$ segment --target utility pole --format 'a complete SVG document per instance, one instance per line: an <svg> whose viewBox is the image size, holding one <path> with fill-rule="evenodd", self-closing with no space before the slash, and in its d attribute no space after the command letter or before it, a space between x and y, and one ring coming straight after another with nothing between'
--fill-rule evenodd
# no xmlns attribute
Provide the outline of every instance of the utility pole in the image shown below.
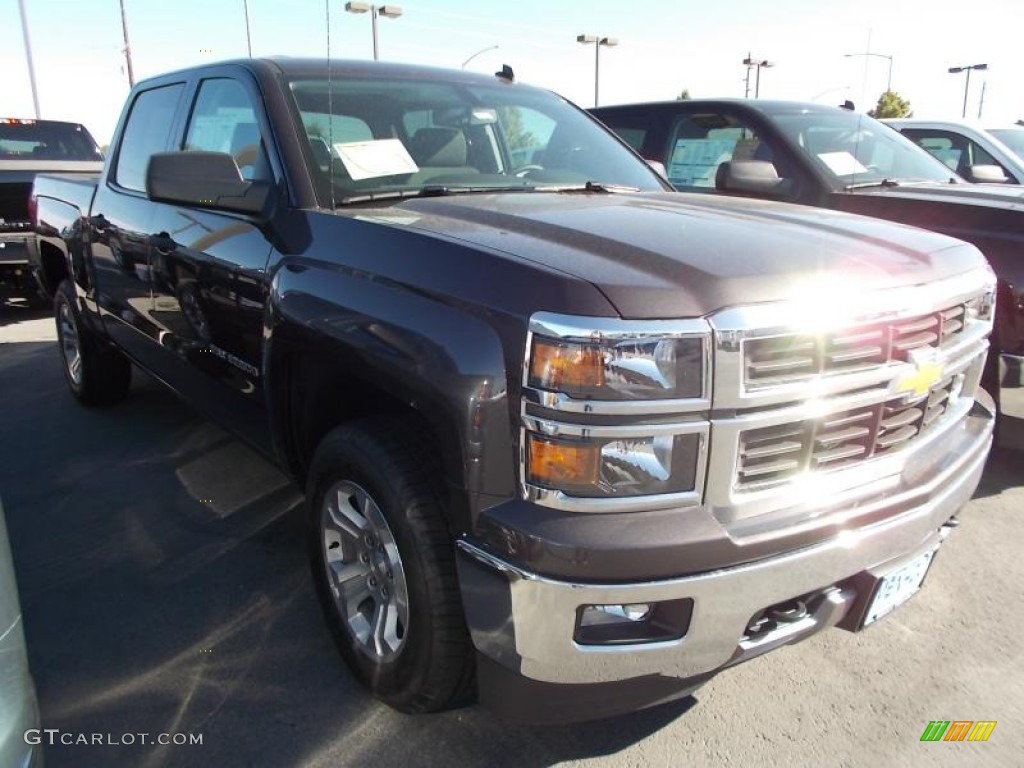
<svg viewBox="0 0 1024 768"><path fill-rule="evenodd" d="M124 0L120 0L120 5L124 43L124 52L126 60L127 71L130 87L134 87L134 78L131 54L126 17L125 11Z"/></svg>
<svg viewBox="0 0 1024 768"><path fill-rule="evenodd" d="M34 67L33 58L31 48L27 17L25 9L24 0L19 0L19 4L26 57L35 114L36 120L41 118Z"/></svg>

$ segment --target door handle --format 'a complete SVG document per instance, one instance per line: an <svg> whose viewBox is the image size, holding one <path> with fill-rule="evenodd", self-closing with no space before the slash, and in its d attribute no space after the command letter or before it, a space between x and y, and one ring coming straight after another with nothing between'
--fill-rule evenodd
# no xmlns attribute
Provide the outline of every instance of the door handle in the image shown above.
<svg viewBox="0 0 1024 768"><path fill-rule="evenodd" d="M163 232L162 233L151 235L149 239L150 246L161 255L170 255L176 248L176 244L173 239L167 233Z"/></svg>

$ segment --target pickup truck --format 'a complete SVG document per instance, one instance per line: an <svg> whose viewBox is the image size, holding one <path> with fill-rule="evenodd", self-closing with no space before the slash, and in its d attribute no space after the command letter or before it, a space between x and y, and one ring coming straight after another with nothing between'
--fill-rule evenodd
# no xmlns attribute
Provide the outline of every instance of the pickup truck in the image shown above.
<svg viewBox="0 0 1024 768"><path fill-rule="evenodd" d="M37 240L32 230L29 201L33 177L40 172L53 172L97 174L102 170L103 156L92 137L82 125L56 121L9 118L0 118L0 289L3 293L0 297L21 296L34 305L41 298L29 269L30 256Z"/></svg>
<svg viewBox="0 0 1024 768"><path fill-rule="evenodd" d="M994 276L977 248L944 236L879 220L770 202L675 194L654 170L584 112L549 91L516 83L507 68L494 76L391 64L281 58L209 64L139 82L129 95L100 181L41 175L34 186L41 275L54 294L59 347L69 391L85 405L111 404L127 396L134 363L275 460L306 488L306 526L312 580L335 643L354 675L382 700L404 712L436 711L473 695L515 720L579 720L630 710L687 694L719 671L835 625L854 631L870 625L914 595L979 479L992 439L994 403L979 386L992 325Z"/></svg>
<svg viewBox="0 0 1024 768"><path fill-rule="evenodd" d="M771 199L858 213L934 230L973 243L986 255L999 279L997 316L992 340L993 350L983 383L998 403L1001 426L1015 422L1013 430L1000 430L1008 436L1024 425L1024 259L1024 191L1019 186L963 183L950 168L889 127L864 114L819 104L766 100L704 99L601 107L590 111L647 159L664 163L670 180L677 190ZM984 158L971 159L979 165L961 167L977 180L993 169ZM991 180L1003 181L1001 173Z"/></svg>

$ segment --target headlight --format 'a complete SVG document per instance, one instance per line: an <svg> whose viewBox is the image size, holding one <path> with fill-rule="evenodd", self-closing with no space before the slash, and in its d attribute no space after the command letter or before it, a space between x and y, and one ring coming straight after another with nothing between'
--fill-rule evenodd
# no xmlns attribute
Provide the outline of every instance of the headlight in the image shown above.
<svg viewBox="0 0 1024 768"><path fill-rule="evenodd" d="M523 383L522 477L526 496L540 504L579 511L620 511L699 502L708 432L710 328L703 320L655 321L625 321L608 318L581 318L538 313L531 321Z"/></svg>
<svg viewBox="0 0 1024 768"><path fill-rule="evenodd" d="M573 318L539 312L532 320L524 383L527 388L539 392L560 393L577 400L610 401L702 400L707 397L709 326L702 320L658 321L624 321L607 318ZM602 410L596 405L590 411ZM687 410L676 405L675 410Z"/></svg>
<svg viewBox="0 0 1024 768"><path fill-rule="evenodd" d="M528 384L539 389L560 392L570 392L577 397L614 400L677 398L697 398L702 395L702 338L630 339L587 343L534 337L529 373Z"/></svg>
<svg viewBox="0 0 1024 768"><path fill-rule="evenodd" d="M702 447L700 432L643 436L613 436L599 429L586 429L586 436L549 437L532 431L526 431L527 481L532 486L560 491L579 498L616 498L676 494L695 491L697 459Z"/></svg>

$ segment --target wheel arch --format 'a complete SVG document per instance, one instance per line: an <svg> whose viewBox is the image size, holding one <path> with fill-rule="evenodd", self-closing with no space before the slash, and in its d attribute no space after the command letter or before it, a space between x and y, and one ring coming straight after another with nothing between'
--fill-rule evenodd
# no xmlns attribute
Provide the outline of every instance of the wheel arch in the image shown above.
<svg viewBox="0 0 1024 768"><path fill-rule="evenodd" d="M397 287L367 282L351 275L313 270L293 273L283 270L274 281L265 324L266 393L275 445L283 463L303 482L319 441L334 427L372 415L399 415L424 434L440 474L437 485L453 532L470 531L483 500L494 497L507 498L515 489L515 449L508 405L507 380L501 338L496 330L464 310L402 291L401 300L394 295ZM337 299L358 297L358 307L342 305Z"/></svg>

